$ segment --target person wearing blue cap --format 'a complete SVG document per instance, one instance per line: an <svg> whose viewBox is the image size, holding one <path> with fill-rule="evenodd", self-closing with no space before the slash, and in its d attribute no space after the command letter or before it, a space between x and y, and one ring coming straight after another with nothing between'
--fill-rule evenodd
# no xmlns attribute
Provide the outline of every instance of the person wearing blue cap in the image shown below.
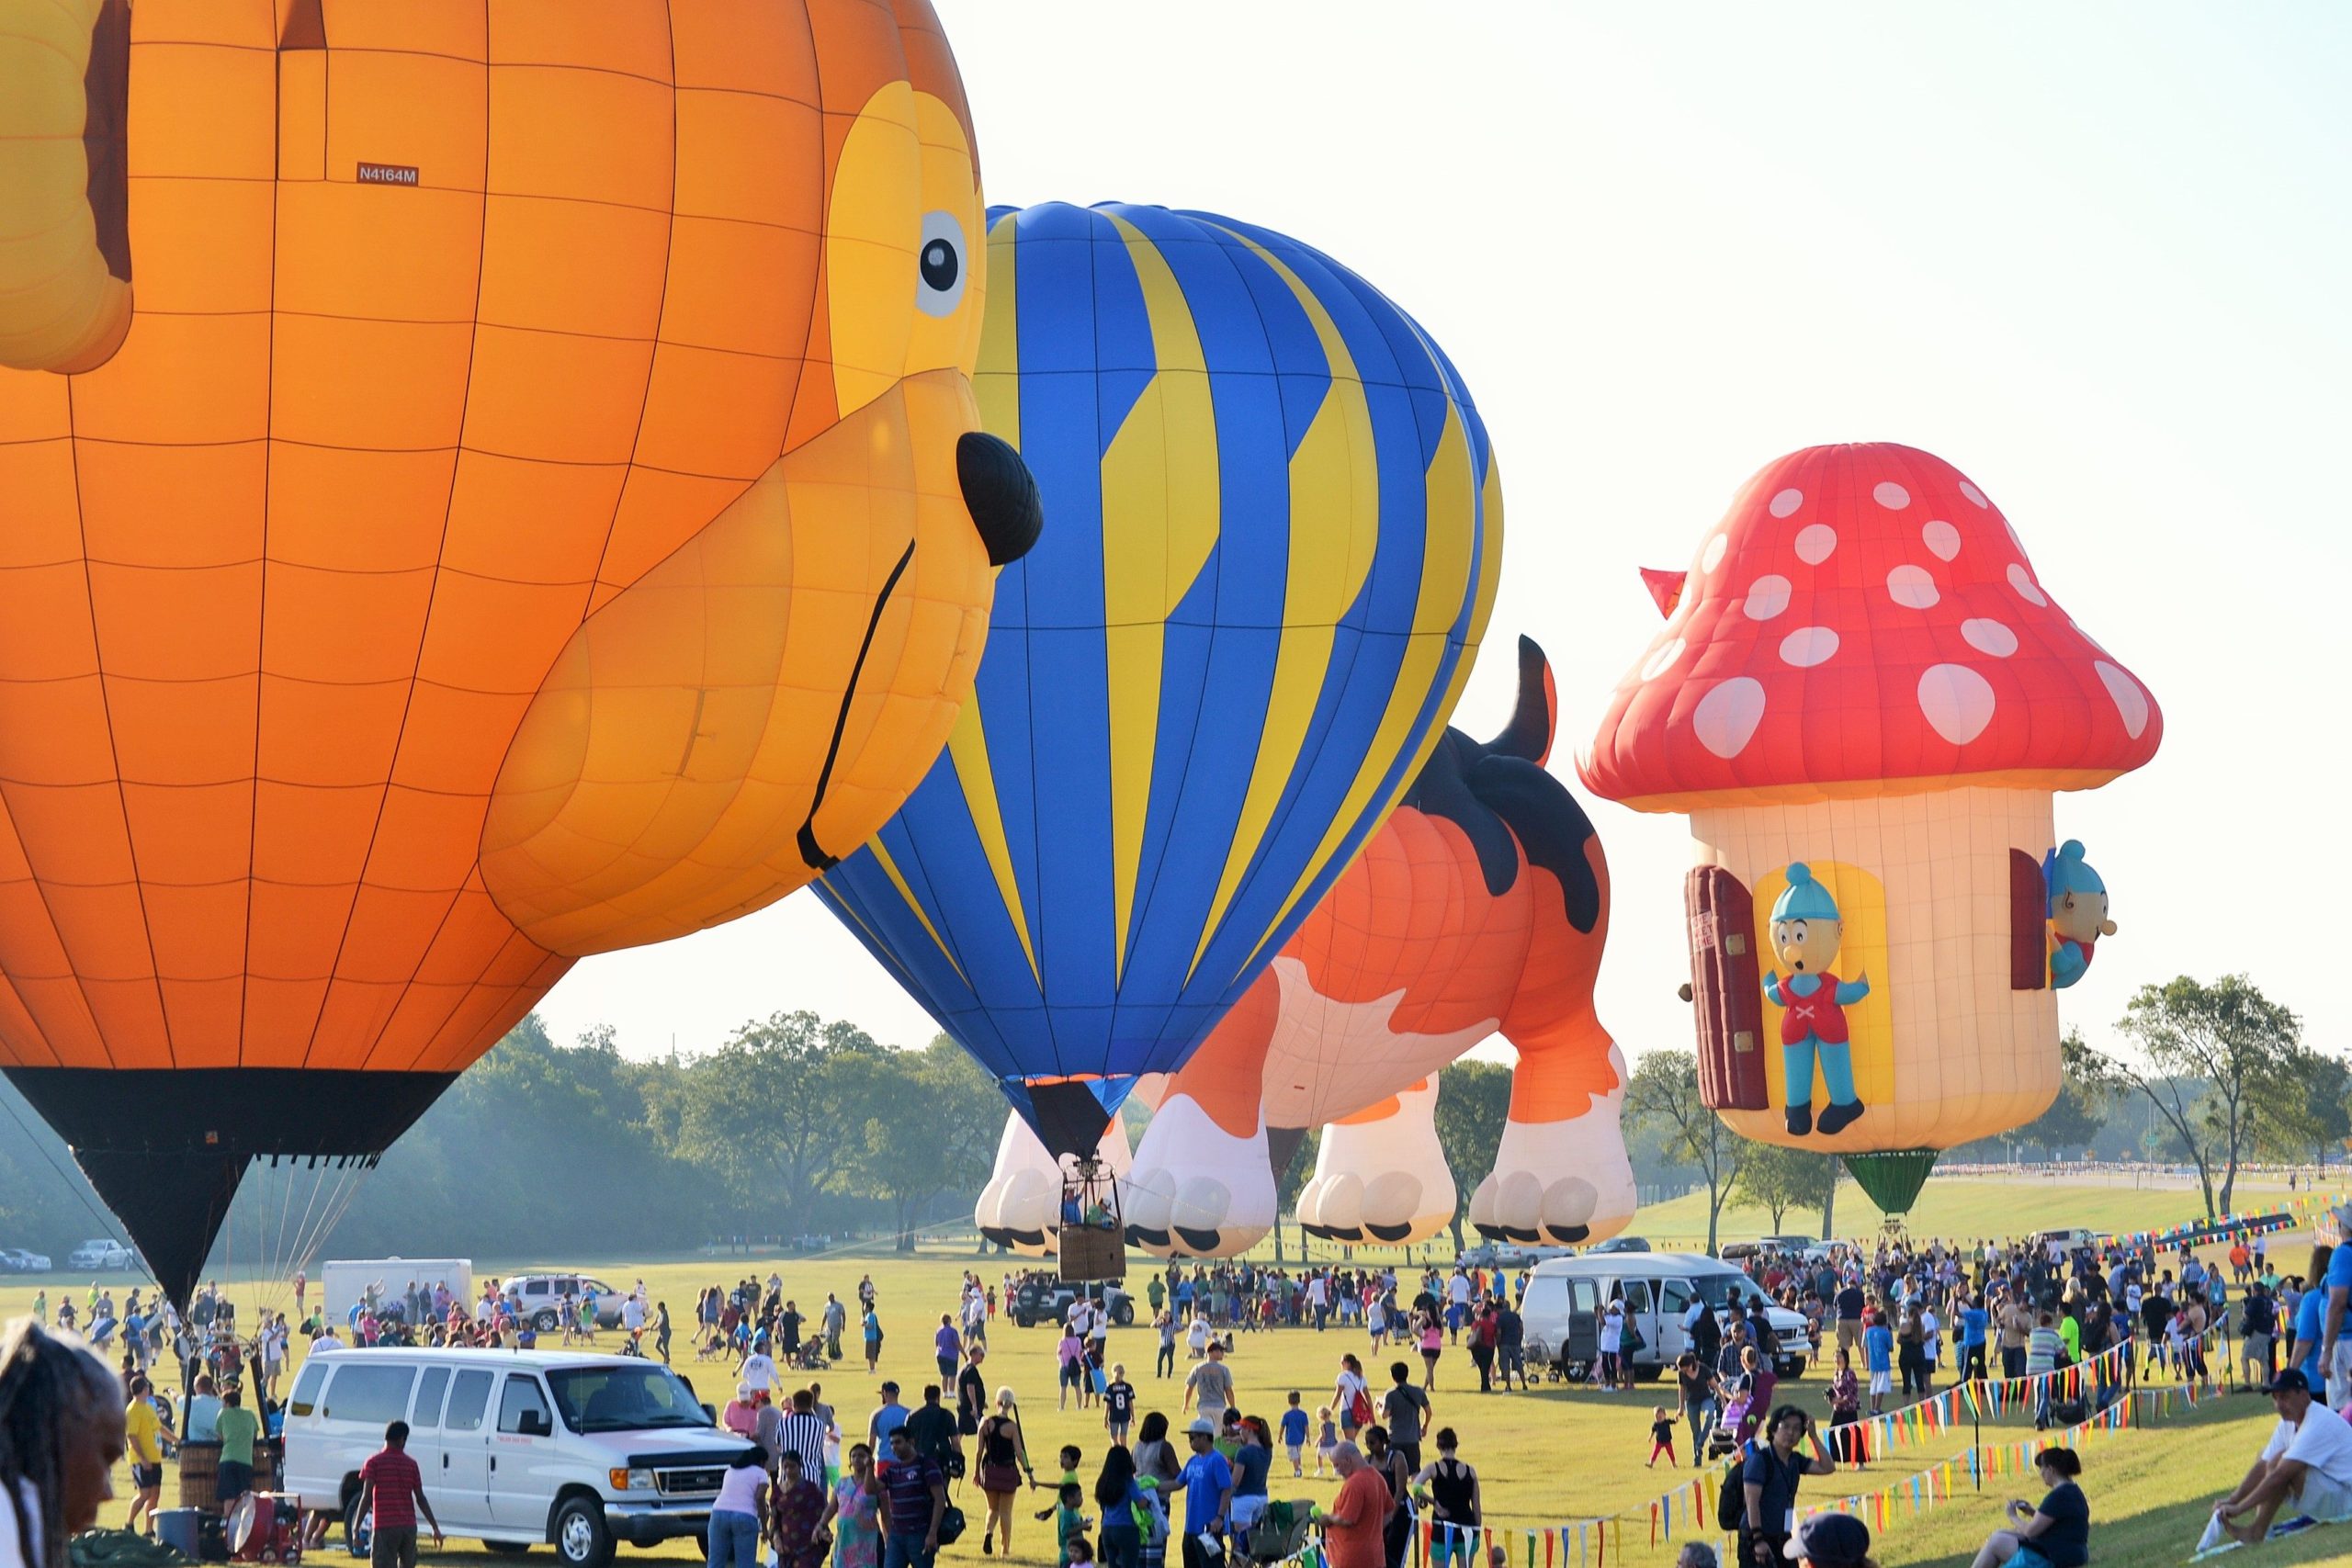
<svg viewBox="0 0 2352 1568"><path fill-rule="evenodd" d="M2101 876L2085 859L2085 848L2079 840L2068 840L2046 857L2043 865L2052 946L2049 968L2053 987L2065 989L2081 978L2092 961L2096 941L2118 930L2109 916L2109 899Z"/></svg>
<svg viewBox="0 0 2352 1568"><path fill-rule="evenodd" d="M1843 1009L1870 995L1868 974L1843 982L1830 970L1842 941L1843 920L1834 896L1815 878L1805 863L1793 863L1787 868L1787 885L1772 907L1770 931L1773 951L1791 973L1768 972L1763 987L1770 1001L1785 1010L1781 1021L1787 1129L1792 1136L1841 1132L1862 1113L1852 1073L1849 1028ZM1829 1100L1816 1122L1812 1110L1813 1080L1817 1058Z"/></svg>

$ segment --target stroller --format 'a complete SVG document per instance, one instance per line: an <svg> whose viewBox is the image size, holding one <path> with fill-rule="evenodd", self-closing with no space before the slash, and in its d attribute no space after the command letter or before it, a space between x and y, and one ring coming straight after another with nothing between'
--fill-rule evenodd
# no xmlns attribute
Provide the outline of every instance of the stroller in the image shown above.
<svg viewBox="0 0 2352 1568"><path fill-rule="evenodd" d="M1275 1563L1296 1556L1305 1549L1311 1531L1311 1507L1305 1503L1270 1502L1250 1528L1240 1544L1242 1555L1258 1563Z"/></svg>
<svg viewBox="0 0 2352 1568"><path fill-rule="evenodd" d="M1751 1396L1744 1392L1727 1402L1719 1411L1714 1423L1706 1437L1703 1451L1708 1459L1726 1459L1739 1449L1742 1440L1741 1434L1750 1409Z"/></svg>

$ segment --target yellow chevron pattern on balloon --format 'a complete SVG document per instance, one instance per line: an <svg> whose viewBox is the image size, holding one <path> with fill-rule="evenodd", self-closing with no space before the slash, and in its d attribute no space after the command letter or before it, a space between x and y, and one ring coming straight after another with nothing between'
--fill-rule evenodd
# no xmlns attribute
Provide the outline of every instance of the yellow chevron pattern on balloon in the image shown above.
<svg viewBox="0 0 2352 1568"><path fill-rule="evenodd" d="M1426 536L1421 591L1400 679L1340 810L1279 909L1278 928L1330 863L1345 835L1342 824L1353 820L1385 779L1392 780L1377 814L1384 818L1409 787L1443 728L1416 733L1416 723L1428 701L1428 691L1447 652L1447 638L1478 557L1484 564L1475 592L1476 624L1483 626L1490 612L1500 559L1502 521L1499 485L1490 453L1484 485L1472 485L1467 435L1455 411L1449 410L1438 453L1425 477L1426 504L1432 523ZM1442 708L1451 713L1470 666L1457 660ZM1410 763L1400 774L1389 772L1406 745L1415 745Z"/></svg>
<svg viewBox="0 0 2352 1568"><path fill-rule="evenodd" d="M1103 455L1102 517L1106 661L1108 670L1116 968L1123 973L1144 841L1159 726L1166 624L1205 565L1218 536L1220 487L1214 407L1204 351L1181 287L1163 255L1132 224L1114 216L1111 220L1128 243L1157 354L1158 369Z"/></svg>
<svg viewBox="0 0 2352 1568"><path fill-rule="evenodd" d="M1294 774L1329 668L1339 621L1353 602L1371 566L1379 526L1379 491L1370 413L1357 367L1328 310L1291 268L1253 241L1236 235L1289 287L1306 313L1330 363L1331 376L1325 400L1289 463L1291 551L1280 655L1247 795L1193 962L1196 968L1243 874L1261 845L1279 797Z"/></svg>

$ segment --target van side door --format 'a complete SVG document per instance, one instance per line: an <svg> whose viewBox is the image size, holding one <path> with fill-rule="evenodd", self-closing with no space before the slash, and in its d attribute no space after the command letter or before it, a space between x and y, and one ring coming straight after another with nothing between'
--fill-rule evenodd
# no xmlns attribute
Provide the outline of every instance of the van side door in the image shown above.
<svg viewBox="0 0 2352 1568"><path fill-rule="evenodd" d="M437 1510L444 1510L453 1534L456 1520L461 1517L476 1529L490 1524L489 1475L490 1405L496 1376L490 1369L459 1367L451 1374L441 1431L441 1462L437 1490L434 1474L426 1473L428 1492Z"/></svg>
<svg viewBox="0 0 2352 1568"><path fill-rule="evenodd" d="M1690 1337L1682 1325L1693 1297L1689 1286L1683 1280L1668 1278L1658 1282L1658 1309L1657 1314L1659 1328L1657 1343L1660 1359L1666 1364L1673 1364L1689 1347Z"/></svg>
<svg viewBox="0 0 2352 1568"><path fill-rule="evenodd" d="M1562 1276L1538 1276L1531 1280L1521 1306L1524 1325L1524 1350L1531 1363L1557 1367L1564 1350L1568 1312L1567 1282Z"/></svg>
<svg viewBox="0 0 2352 1568"><path fill-rule="evenodd" d="M406 1449L424 1483L428 1497L446 1529L456 1529L477 1517L481 1511L479 1501L469 1509L464 1494L451 1492L447 1485L447 1452L442 1421L451 1373L447 1365L427 1365L421 1369L407 1417L412 1430Z"/></svg>

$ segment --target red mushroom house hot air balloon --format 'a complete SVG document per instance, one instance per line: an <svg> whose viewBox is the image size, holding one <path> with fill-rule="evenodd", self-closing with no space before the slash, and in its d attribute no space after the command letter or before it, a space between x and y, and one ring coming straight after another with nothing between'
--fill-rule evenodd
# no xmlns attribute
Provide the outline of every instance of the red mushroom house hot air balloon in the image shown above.
<svg viewBox="0 0 2352 1568"><path fill-rule="evenodd" d="M2163 724L2147 689L2053 602L2005 517L1981 489L1942 459L1904 446L1871 444L1809 448L1771 462L1744 486L1679 583L1648 583L1668 622L1615 692L1580 774L1591 789L1641 810L1688 814L1697 853L1685 887L1702 1086L1707 1103L1747 1136L1839 1155L1885 1210L1906 1209L1939 1150L1998 1133L2034 1118L2054 1099L2060 1077L2055 989L2107 931L2105 886L2053 829L2053 795L2098 788L2151 759Z"/></svg>

